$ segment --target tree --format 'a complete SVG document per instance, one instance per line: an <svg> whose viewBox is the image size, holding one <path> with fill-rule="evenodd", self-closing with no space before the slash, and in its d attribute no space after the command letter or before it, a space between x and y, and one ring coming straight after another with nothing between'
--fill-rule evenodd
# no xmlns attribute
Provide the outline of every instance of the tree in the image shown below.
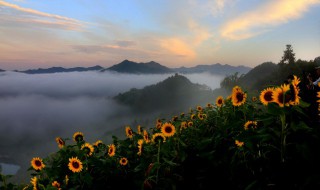
<svg viewBox="0 0 320 190"><path fill-rule="evenodd" d="M281 64L294 64L295 62L295 53L293 53L293 50L291 45L289 44L286 45L286 50L284 51L284 55L283 55L281 60L280 63Z"/></svg>

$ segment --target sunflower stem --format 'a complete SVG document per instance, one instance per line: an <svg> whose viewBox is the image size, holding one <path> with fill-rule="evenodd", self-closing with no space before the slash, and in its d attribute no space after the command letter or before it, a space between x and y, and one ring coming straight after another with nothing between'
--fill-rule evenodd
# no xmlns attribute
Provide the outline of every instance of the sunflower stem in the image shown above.
<svg viewBox="0 0 320 190"><path fill-rule="evenodd" d="M286 116L284 113L280 115L281 125L282 129L281 127L281 162L285 162L286 146L286 126L287 128L286 121Z"/></svg>
<svg viewBox="0 0 320 190"><path fill-rule="evenodd" d="M158 182L159 171L160 165L160 154L161 144L161 140L158 140L158 147L157 162L158 164L156 176L156 185Z"/></svg>

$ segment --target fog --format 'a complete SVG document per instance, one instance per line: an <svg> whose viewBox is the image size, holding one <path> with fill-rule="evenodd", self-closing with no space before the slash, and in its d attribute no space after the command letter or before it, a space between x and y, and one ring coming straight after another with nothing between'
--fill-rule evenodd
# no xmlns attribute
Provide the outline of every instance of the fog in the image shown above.
<svg viewBox="0 0 320 190"><path fill-rule="evenodd" d="M30 165L30 160L34 157L45 157L49 154L58 150L54 137L72 138L73 133L79 131L83 132L86 140L92 143L99 139L103 139L114 130L129 124L133 122L137 116L130 112L129 108L118 104L112 100L112 97L120 93L128 91L132 88L136 88L140 89L148 85L155 84L171 76L173 74L141 75L112 73L110 72L80 72L45 74L26 74L8 71L0 73L0 162L13 163L22 167L17 174L23 175ZM216 76L208 74L189 74L185 75L192 83L205 84L212 89L218 88L223 76Z"/></svg>

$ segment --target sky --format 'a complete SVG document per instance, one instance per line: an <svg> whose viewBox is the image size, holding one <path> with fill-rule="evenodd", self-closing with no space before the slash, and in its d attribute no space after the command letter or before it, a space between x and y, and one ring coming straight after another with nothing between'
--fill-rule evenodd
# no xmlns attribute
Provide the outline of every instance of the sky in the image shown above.
<svg viewBox="0 0 320 190"><path fill-rule="evenodd" d="M218 63L236 66L243 65L254 67L264 62L270 61L276 63L280 61L287 44L291 44L297 59L312 60L320 55L320 0L174 0L63 0L0 0L0 69L9 70L20 70L34 68L46 68L54 66L72 67L79 66L88 67L98 65L109 67L126 59L137 62L144 62L155 61L167 67L174 68L184 66L189 67L201 64L213 64Z"/></svg>

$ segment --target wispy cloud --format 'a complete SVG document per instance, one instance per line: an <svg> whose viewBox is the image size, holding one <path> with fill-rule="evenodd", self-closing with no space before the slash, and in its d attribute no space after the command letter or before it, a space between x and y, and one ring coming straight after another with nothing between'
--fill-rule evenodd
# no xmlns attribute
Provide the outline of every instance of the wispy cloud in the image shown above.
<svg viewBox="0 0 320 190"><path fill-rule="evenodd" d="M161 47L168 51L169 53L174 55L175 56L187 59L187 60L191 60L195 58L196 57L196 53L194 51L187 43L182 40L178 38L170 38L166 39L160 40L160 43Z"/></svg>
<svg viewBox="0 0 320 190"><path fill-rule="evenodd" d="M28 8L26 8L10 3L0 0L0 7L2 7L16 11L21 14L15 14L14 12L10 11L4 11L6 10L1 11L0 16L1 14L1 22L10 21L10 22L35 24L43 26L48 26L52 27L59 26L59 28L63 28L69 30L74 30L80 28L84 25L84 23L78 20L71 18L55 14L52 14Z"/></svg>
<svg viewBox="0 0 320 190"><path fill-rule="evenodd" d="M233 40L240 40L249 38L260 34L270 30L275 26L286 23L292 20L300 18L307 12L309 8L315 5L320 3L320 0L273 0L253 10L240 15L233 19L229 21L222 27L221 31L221 35L225 38Z"/></svg>

